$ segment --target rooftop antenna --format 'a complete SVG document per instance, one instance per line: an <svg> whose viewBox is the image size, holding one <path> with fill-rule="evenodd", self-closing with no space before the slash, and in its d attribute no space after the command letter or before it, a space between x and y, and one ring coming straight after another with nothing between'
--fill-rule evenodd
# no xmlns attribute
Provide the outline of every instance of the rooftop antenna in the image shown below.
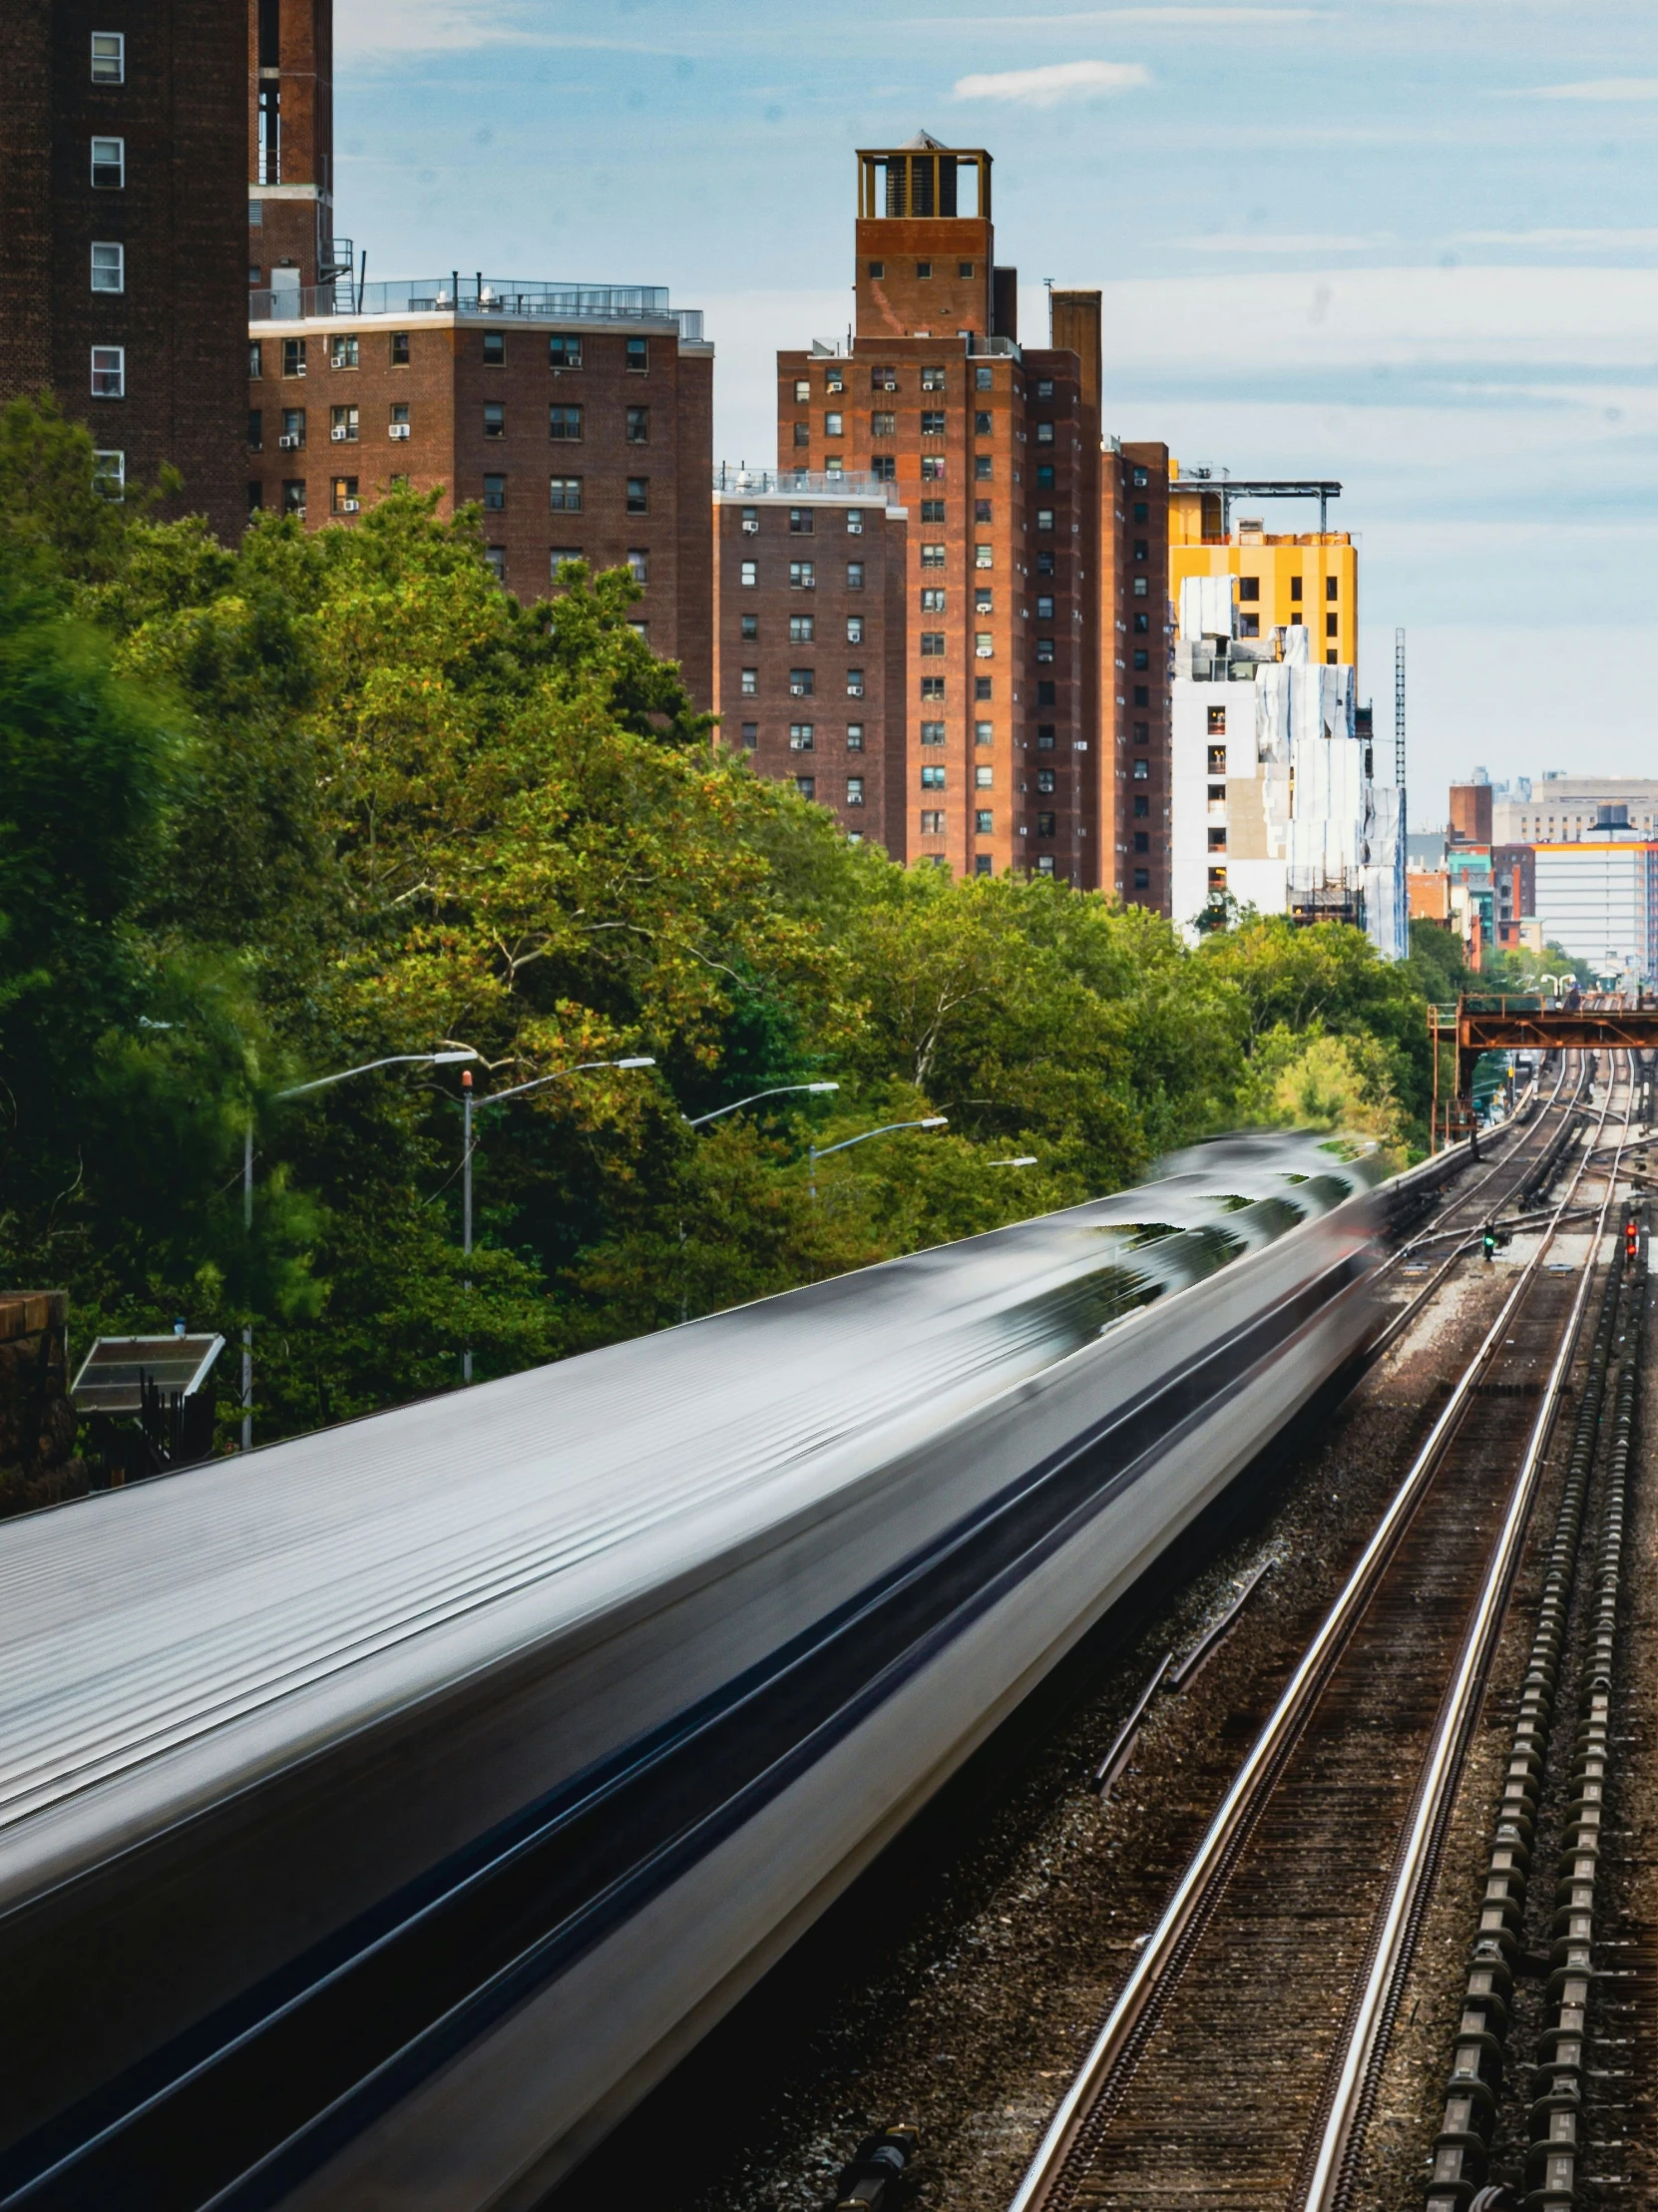
<svg viewBox="0 0 1658 2212"><path fill-rule="evenodd" d="M1395 760L1396 782L1400 792L1400 833L1403 840L1406 833L1406 778L1407 774L1406 719L1406 629L1398 626L1395 636Z"/></svg>

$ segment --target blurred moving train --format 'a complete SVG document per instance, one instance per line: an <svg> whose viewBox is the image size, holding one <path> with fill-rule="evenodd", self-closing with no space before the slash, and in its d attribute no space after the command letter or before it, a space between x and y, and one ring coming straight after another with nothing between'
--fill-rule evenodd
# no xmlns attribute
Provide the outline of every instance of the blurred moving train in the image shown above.
<svg viewBox="0 0 1658 2212"><path fill-rule="evenodd" d="M0 2204L100 2210L269 2206L422 2212L533 2204L747 1987L1372 1332L1376 1161L1316 1138L1259 1134L1193 1148L1140 1188L476 1389L31 1517L0 1529L0 1974L5 1986Z"/></svg>

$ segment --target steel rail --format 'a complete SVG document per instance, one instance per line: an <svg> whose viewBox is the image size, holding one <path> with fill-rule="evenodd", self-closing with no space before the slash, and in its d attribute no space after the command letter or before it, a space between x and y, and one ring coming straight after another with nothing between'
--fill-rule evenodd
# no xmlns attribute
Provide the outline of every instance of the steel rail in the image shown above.
<svg viewBox="0 0 1658 2212"><path fill-rule="evenodd" d="M1435 1727L1362 1991L1350 2020L1342 2065L1302 2203L1303 2212L1334 2212L1351 2192L1352 2169L1374 2097L1403 1979L1414 1951L1414 1936L1438 1865L1439 1847L1461 1771L1468 1736L1495 1648L1561 1396L1571 1369L1595 1272L1594 1258L1614 1202L1621 1154L1630 1139L1638 1094L1632 1065L1623 1133L1602 1171L1607 1182L1576 1291L1504 1516ZM1586 1147L1572 1188L1587 1172L1610 1108L1615 1083L1608 1081L1595 1147ZM1553 1236L1556 1223L1550 1226L1537 1257Z"/></svg>
<svg viewBox="0 0 1658 2212"><path fill-rule="evenodd" d="M1009 2212L1044 2212L1103 2094L1129 2067L1161 1993L1177 1979L1189 1949L1220 1892L1328 1680L1470 1403L1481 1378L1538 1278L1559 1217L1568 1209L1588 1164L1586 1151L1552 1219L1463 1372L1239 1770L1134 1964L1051 2120L1014 2198ZM1601 1108L1601 1126L1611 1108L1611 1084Z"/></svg>

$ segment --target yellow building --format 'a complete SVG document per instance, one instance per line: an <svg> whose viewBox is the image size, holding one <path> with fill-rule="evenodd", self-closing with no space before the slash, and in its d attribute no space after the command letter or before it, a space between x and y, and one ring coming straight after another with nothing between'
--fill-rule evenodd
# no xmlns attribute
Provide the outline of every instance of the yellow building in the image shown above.
<svg viewBox="0 0 1658 2212"><path fill-rule="evenodd" d="M1322 521L1328 500L1341 486L1329 483L1237 483L1181 473L1177 462L1171 461L1169 512L1169 599L1178 609L1181 583L1189 577L1234 577L1238 636L1266 640L1275 629L1303 625L1310 630L1309 660L1358 667L1357 550L1347 533L1322 529L1309 534L1281 535L1265 531L1258 503L1269 497L1318 496Z"/></svg>

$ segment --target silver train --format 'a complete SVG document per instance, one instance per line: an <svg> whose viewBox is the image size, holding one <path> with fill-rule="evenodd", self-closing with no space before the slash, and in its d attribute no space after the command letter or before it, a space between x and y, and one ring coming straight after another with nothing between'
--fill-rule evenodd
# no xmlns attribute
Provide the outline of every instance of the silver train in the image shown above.
<svg viewBox="0 0 1658 2212"><path fill-rule="evenodd" d="M532 2205L761 1973L1372 1331L1376 1163L1308 1137L1251 1136L1194 1148L1141 1188L484 1387L36 1516L0 1528L0 2204L39 2208L306 2207L306 2212L439 2212Z"/></svg>

